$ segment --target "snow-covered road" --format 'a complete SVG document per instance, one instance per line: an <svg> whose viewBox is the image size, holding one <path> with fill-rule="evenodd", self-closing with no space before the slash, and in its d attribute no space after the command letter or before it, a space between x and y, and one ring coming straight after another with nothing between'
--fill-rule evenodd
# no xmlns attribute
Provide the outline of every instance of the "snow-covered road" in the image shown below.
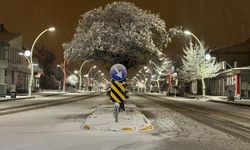
<svg viewBox="0 0 250 150"><path fill-rule="evenodd" d="M122 131L118 132L99 130L88 130L81 128L87 119L87 118L96 108L109 102L106 96L100 96L62 105L35 110L8 115L0 117L0 142L1 150L70 150L123 150L127 149L148 150L157 149L168 150L191 150L195 149L200 150L208 150L212 149L227 150L248 150L250 146L250 143L246 142L239 138L224 132L192 119L175 110L168 108L152 98L139 95L131 95L127 102L139 106L135 108L145 114L154 126L153 130L145 132L138 131L126 132ZM234 107L235 111L238 109Z"/></svg>

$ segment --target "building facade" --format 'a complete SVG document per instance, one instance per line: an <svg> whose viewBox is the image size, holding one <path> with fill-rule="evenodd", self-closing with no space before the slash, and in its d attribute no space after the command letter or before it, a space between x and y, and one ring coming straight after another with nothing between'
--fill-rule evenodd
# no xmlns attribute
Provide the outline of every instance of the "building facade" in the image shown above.
<svg viewBox="0 0 250 150"><path fill-rule="evenodd" d="M17 53L22 52L23 52L22 45L22 34L18 33L13 33L7 32L3 25L1 23L0 28L0 95L5 95L12 91L23 91L27 90L28 84L28 79L30 75L29 70L27 67L28 63L23 56L21 56Z"/></svg>
<svg viewBox="0 0 250 150"><path fill-rule="evenodd" d="M220 48L212 49L211 51L211 55L215 57L218 62L223 62L222 65L222 69L215 78L209 79L207 79L207 89L208 89L207 93L211 95L217 95L226 96L230 94L234 96L237 99L245 99L245 98L249 99L250 97L250 39L249 39L245 41L245 42L231 46Z"/></svg>

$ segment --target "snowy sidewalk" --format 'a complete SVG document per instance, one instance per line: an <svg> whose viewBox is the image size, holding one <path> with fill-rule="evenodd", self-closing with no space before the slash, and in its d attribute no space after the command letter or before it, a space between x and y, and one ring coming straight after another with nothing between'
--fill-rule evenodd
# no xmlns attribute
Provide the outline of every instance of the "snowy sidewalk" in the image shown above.
<svg viewBox="0 0 250 150"><path fill-rule="evenodd" d="M202 95L198 95L188 94L183 97L179 96L176 97L172 96L167 96L164 94L158 94L146 93L149 95L157 95L165 97L172 100L180 100L184 101L189 100L194 100L205 101L203 102L207 101L219 103L221 103L233 105L245 106L250 107L250 99L239 100L229 101L228 101L226 96L216 96L206 95L206 98L202 100L201 98L200 100L201 96Z"/></svg>
<svg viewBox="0 0 250 150"><path fill-rule="evenodd" d="M132 104L125 104L126 111L119 112L118 123L115 122L113 114L114 110L114 105L112 104L108 104L110 105L102 105L95 109L84 124L83 127L86 129L92 130L111 131L134 131L134 130L138 131L142 131L151 130L152 126L149 120L139 111L138 111L136 106Z"/></svg>
<svg viewBox="0 0 250 150"><path fill-rule="evenodd" d="M44 91L40 92L32 93L32 96L28 96L27 93L17 93L16 98L11 98L11 96L9 95L4 96L6 97L0 97L0 102L7 101L19 100L24 99L28 99L40 97L45 97L59 95L65 94L65 92L63 92L55 90L50 90L52 91Z"/></svg>
<svg viewBox="0 0 250 150"><path fill-rule="evenodd" d="M222 103L236 105L245 106L250 107L250 100L240 100L228 101L225 97L221 97L211 96L209 97L209 101L213 102Z"/></svg>
<svg viewBox="0 0 250 150"><path fill-rule="evenodd" d="M240 100L228 101L226 96L216 96L206 95L206 98L205 98L207 101L219 103L229 104L234 105L245 106L250 107L250 100ZM196 96L196 97L195 99L199 99L197 98L202 96L200 96ZM192 97L189 97L194 99L194 97L193 95Z"/></svg>

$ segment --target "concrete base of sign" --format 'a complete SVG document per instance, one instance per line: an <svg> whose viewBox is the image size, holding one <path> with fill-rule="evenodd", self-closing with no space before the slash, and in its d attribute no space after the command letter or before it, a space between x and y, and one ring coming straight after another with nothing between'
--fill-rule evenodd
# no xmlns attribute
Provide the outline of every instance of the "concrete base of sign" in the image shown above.
<svg viewBox="0 0 250 150"><path fill-rule="evenodd" d="M139 111L138 111L136 106L132 104L125 104L126 110L127 111L123 111L119 112L119 121L117 122L116 123L113 115L114 107L113 103L109 105L102 105L97 108L91 115L83 125L84 130L85 129L92 130L113 131L120 132L124 131L128 132L129 131L143 131L152 130L153 128L149 120Z"/></svg>

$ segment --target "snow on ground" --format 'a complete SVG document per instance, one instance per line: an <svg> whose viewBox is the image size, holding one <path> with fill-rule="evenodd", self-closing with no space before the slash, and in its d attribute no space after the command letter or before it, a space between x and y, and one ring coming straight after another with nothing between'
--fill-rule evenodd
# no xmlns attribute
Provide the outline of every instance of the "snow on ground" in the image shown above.
<svg viewBox="0 0 250 150"><path fill-rule="evenodd" d="M45 149L52 150L111 150L135 149L141 150L150 149L154 149L158 147L156 141L158 141L158 137L152 136L143 132L119 132L95 130L85 130L81 127L88 117L98 106L103 105L107 102L107 97L91 98L80 102L70 103L63 105L25 112L4 116L0 116L0 140L1 150L43 150Z"/></svg>
<svg viewBox="0 0 250 150"><path fill-rule="evenodd" d="M164 149L170 147L171 150L177 150L181 149L190 150L196 149L198 150L202 149L209 150L217 149L222 150L249 150L250 144L242 140L210 127L187 117L168 108L167 108L145 99L137 96L131 96L130 98L133 103L140 105L140 110L149 116L148 118L150 119L153 126L154 126L154 130L152 132L153 135L158 135L162 137L162 141L160 143L160 149Z"/></svg>
<svg viewBox="0 0 250 150"><path fill-rule="evenodd" d="M1 150L42 150L46 149L51 150L123 150L133 149L140 150L150 150L154 149L169 150L249 150L250 144L217 130L202 124L172 110L164 107L142 97L135 96L131 95L126 105L127 111L119 113L120 123L116 124L118 127L129 124L130 126L140 128L144 121L144 114L149 118L154 127L152 130L146 132L136 131L126 132L108 131L107 125L113 125L114 120L113 115L113 105L108 104L107 96L101 96L78 102L26 112L4 116L0 116L0 140ZM86 123L92 123L96 128L92 130L86 130L81 127ZM136 108L132 103L138 105Z"/></svg>
<svg viewBox="0 0 250 150"><path fill-rule="evenodd" d="M131 104L126 104L126 111L123 111L119 112L118 118L118 123L115 122L113 114L114 110L114 105L112 104L104 105L102 105L97 108L87 120L85 123L85 127L86 125L90 126L90 130L113 131L133 130L135 130L140 131L146 124L150 124L150 122L148 122L148 120L142 113L138 111L135 105Z"/></svg>

